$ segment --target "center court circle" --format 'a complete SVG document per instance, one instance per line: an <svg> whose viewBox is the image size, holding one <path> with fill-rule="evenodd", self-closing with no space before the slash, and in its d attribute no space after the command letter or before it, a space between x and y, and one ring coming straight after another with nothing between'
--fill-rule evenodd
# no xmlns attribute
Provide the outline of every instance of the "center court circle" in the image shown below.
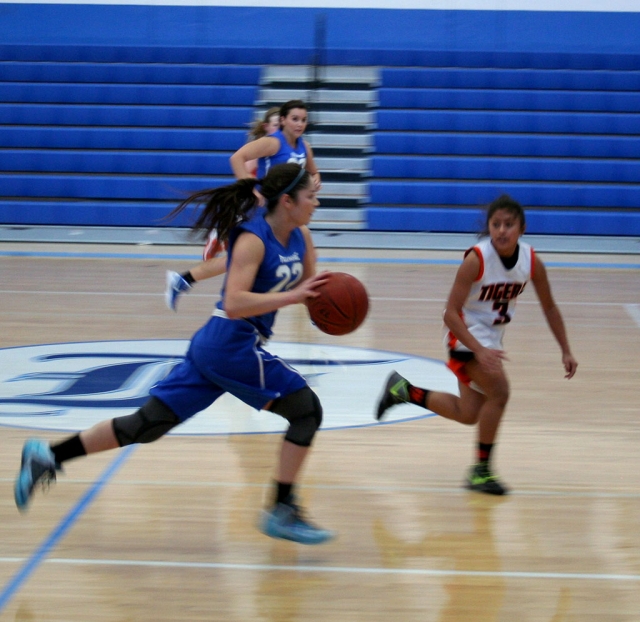
<svg viewBox="0 0 640 622"><path fill-rule="evenodd" d="M166 375L184 356L189 344L187 340L130 340L52 344L0 349L0 425L43 430L72 432L85 429L102 420L132 413L147 400L149 389ZM382 388L389 373L394 369L421 387L457 393L457 380L441 361L399 353L340 346L298 343L270 342L267 348L303 374L322 402L324 413L322 430L377 425L373 413ZM172 435L215 435L272 433L284 431L288 423L273 413L255 410L229 394L225 394L211 406L172 431ZM430 412L413 405L402 405L389 411L385 424L430 416Z"/></svg>

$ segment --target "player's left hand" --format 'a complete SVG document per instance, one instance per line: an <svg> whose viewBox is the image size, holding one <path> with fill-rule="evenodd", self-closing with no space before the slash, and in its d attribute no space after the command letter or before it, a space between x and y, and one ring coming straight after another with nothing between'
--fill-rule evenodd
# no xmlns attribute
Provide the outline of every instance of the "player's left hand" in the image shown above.
<svg viewBox="0 0 640 622"><path fill-rule="evenodd" d="M566 373L565 378L569 379L573 377L577 371L578 363L570 353L566 353L568 354L563 355L563 363Z"/></svg>

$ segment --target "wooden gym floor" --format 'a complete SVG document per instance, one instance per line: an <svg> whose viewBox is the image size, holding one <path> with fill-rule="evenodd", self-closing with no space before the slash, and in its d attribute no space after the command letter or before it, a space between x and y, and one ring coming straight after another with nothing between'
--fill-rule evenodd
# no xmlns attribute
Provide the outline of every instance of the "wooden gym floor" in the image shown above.
<svg viewBox="0 0 640 622"><path fill-rule="evenodd" d="M154 443L66 463L64 474L46 495L38 494L24 516L15 509L12 488L23 441L35 431L6 425L0 428L1 619L18 622L79 621L372 622L637 622L640 618L640 379L640 255L541 255L548 266L554 294L564 316L579 369L574 380L564 381L559 352L530 289L523 295L506 340L512 396L496 448L495 467L514 494L498 499L464 491L460 484L473 456L474 430L436 417L383 425L321 431L303 474L300 493L313 521L340 532L336 541L317 548L265 538L254 527L273 472L279 435L170 436ZM142 339L187 339L208 318L221 281L203 283L181 301L177 316L166 310L162 296L165 269L186 269L195 263L197 250L184 248L16 244L0 244L2 348L73 342ZM372 300L367 324L351 336L327 337L309 326L301 307L282 311L275 329L278 342L323 343L441 358L441 312L461 253L320 249L321 268L348 271L365 282ZM35 434L54 440L67 434L42 430ZM6 351L0 350L0 365L6 364ZM428 387L428 378L410 378Z"/></svg>

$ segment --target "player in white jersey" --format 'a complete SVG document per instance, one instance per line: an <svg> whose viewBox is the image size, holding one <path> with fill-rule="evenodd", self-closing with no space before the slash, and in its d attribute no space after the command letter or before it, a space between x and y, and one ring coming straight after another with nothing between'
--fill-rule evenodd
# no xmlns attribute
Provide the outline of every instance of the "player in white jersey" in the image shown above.
<svg viewBox="0 0 640 622"><path fill-rule="evenodd" d="M466 252L465 256L473 252L477 255L480 264L478 276L471 286L468 297L463 307L463 320L470 333L481 343L487 347L501 350L503 337L506 326L513 318L517 298L524 290L527 283L530 279L535 259L535 254L531 246L521 241L519 242L514 256L507 261L500 256L489 238L481 241ZM471 352L449 329L446 336L447 349L459 352Z"/></svg>
<svg viewBox="0 0 640 622"><path fill-rule="evenodd" d="M561 349L566 378L572 378L577 368L577 362L571 352L562 317L552 296L545 266L529 245L519 240L525 229L525 217L523 207L507 195L503 195L490 204L487 213L485 239L467 251L455 278L444 313L444 320L447 330L446 343L450 357L447 364L457 377L461 396L418 388L394 371L389 377L377 406L376 417L379 421L389 407L403 403L414 403L443 417L469 425L478 424L477 462L472 466L465 482L467 488L488 494L503 495L508 491L491 470L490 459L497 433L509 396L509 383L502 364L506 358L502 344L504 330L513 318L517 298L524 290L528 281L532 282L548 324Z"/></svg>

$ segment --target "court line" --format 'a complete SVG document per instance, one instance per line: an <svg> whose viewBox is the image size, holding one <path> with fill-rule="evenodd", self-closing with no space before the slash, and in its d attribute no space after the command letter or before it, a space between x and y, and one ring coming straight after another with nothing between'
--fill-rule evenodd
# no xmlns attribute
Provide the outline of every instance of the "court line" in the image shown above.
<svg viewBox="0 0 640 622"><path fill-rule="evenodd" d="M640 304L625 304L624 307L629 316L630 316L639 329L640 327Z"/></svg>
<svg viewBox="0 0 640 622"><path fill-rule="evenodd" d="M109 259L144 260L159 260L176 261L187 260L197 262L201 261L201 255L167 254L150 253L150 254L102 252L41 251L0 251L0 256L9 257L54 258ZM335 263L392 264L427 265L457 265L461 264L461 259L409 258L388 257L384 258L350 257L318 257L318 263ZM640 269L640 263L624 263L549 261L545 261L546 267L606 269Z"/></svg>
<svg viewBox="0 0 640 622"><path fill-rule="evenodd" d="M92 566L112 566L191 569L272 572L294 572L336 574L354 574L392 576L463 577L510 579L580 580L585 581L626 581L635 582L640 581L640 575L636 574L587 573L575 572L491 571L452 570L421 568L391 568L369 567L293 565L208 562L193 562L102 559L62 558L51 558L46 560L46 564ZM21 561L20 558L0 558L0 563L13 563Z"/></svg>
<svg viewBox="0 0 640 622"><path fill-rule="evenodd" d="M164 292L150 292L84 291L46 290L12 290L0 289L0 294L15 295L28 295L93 296L112 297L116 296L127 297L143 297L164 298ZM444 303L447 298L431 298L370 296L370 300L374 301L389 302ZM640 319L640 305L620 302L599 302L591 301L573 302L559 300L558 304L569 306L636 307ZM207 293L188 292L189 298L219 298L219 291ZM539 306L539 302L535 300L519 300L517 304ZM634 312L627 309L631 315Z"/></svg>
<svg viewBox="0 0 640 622"><path fill-rule="evenodd" d="M475 494L460 486L451 487L445 486L383 486L361 485L328 485L307 483L304 488L312 490L320 490L379 493L384 492L434 494L453 495L466 497ZM510 492L509 497L501 499L505 501L513 497L549 497L599 499L627 499L636 500L640 499L640 493L568 490L535 489L519 488ZM120 478L117 482L112 482L111 486L140 486L176 488L246 488L269 489L272 484L264 483L226 482L195 482L164 480L129 480ZM65 484L90 484L93 480L78 478L64 479ZM9 478L0 478L0 482L14 482Z"/></svg>
<svg viewBox="0 0 640 622"><path fill-rule="evenodd" d="M398 258L348 258L318 257L318 263L353 263L376 264L442 265L450 265L457 266L461 264L462 255L460 259L442 259ZM617 263L595 262L580 262L556 261L544 260L545 267L561 268L618 269L640 269L640 263Z"/></svg>
<svg viewBox="0 0 640 622"><path fill-rule="evenodd" d="M130 445L122 450L115 459L82 496L76 504L61 520L49 535L26 561L22 567L8 582L0 592L0 614L11 599L20 589L38 567L44 562L47 555L60 541L67 533L79 518L86 510L105 485L128 458L137 445Z"/></svg>

